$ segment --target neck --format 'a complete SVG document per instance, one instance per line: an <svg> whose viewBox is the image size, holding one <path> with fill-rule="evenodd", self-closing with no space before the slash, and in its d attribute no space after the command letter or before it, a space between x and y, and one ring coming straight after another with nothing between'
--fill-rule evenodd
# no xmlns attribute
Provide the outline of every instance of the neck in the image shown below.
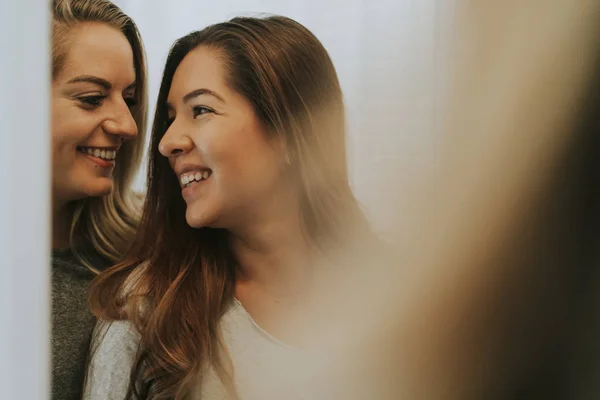
<svg viewBox="0 0 600 400"><path fill-rule="evenodd" d="M52 249L61 249L70 247L70 232L72 213L69 208L67 203L59 202L54 202L53 206L52 223Z"/></svg>
<svg viewBox="0 0 600 400"><path fill-rule="evenodd" d="M247 284L256 285L275 296L288 296L299 291L306 283L310 275L310 267L314 251L305 230L299 213L274 216L272 212L270 218L245 228L231 231L231 246L238 262L238 284L243 285Z"/></svg>

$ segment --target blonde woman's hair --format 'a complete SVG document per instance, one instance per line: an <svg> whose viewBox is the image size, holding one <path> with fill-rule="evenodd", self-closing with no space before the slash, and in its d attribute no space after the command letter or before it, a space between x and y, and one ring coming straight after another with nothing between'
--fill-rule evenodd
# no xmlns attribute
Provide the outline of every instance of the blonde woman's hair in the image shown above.
<svg viewBox="0 0 600 400"><path fill-rule="evenodd" d="M133 191L131 185L142 159L147 117L147 95L145 54L139 31L132 19L124 13L119 7L107 0L54 0L52 16L52 77L55 78L64 65L70 46L70 34L73 29L87 22L100 22L117 28L125 35L132 48L136 78L135 106L131 108L132 115L137 125L138 135L137 140L125 142L119 152L114 173L114 188L110 194L102 197L89 197L73 203L70 239L75 257L84 265L93 271L98 272L90 260L90 253L96 253L110 262L117 263L128 250L137 230L140 204L139 197Z"/></svg>

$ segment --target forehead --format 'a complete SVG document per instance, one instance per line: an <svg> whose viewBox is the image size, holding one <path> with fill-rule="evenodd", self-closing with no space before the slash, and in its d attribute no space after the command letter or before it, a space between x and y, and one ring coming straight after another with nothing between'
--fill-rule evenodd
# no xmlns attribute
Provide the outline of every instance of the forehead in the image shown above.
<svg viewBox="0 0 600 400"><path fill-rule="evenodd" d="M174 74L168 98L169 103L176 104L188 92L201 88L209 89L215 92L226 95L231 92L226 83L226 73L225 66L222 55L219 51L205 47L200 47L191 51L186 55L177 68Z"/></svg>
<svg viewBox="0 0 600 400"><path fill-rule="evenodd" d="M68 50L63 67L56 79L69 79L75 76L84 75L94 75L113 82L123 81L129 86L135 79L134 59L131 46L123 33L116 28L104 23L88 22L73 28L68 34Z"/></svg>

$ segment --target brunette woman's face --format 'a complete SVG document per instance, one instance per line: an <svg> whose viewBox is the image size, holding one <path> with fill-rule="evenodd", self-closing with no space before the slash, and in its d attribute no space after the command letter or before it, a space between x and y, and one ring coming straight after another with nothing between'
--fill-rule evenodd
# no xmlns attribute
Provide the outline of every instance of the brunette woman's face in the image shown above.
<svg viewBox="0 0 600 400"><path fill-rule="evenodd" d="M63 66L52 81L52 138L53 196L55 202L63 203L87 197L108 195L114 186L112 174L115 164L119 160L118 153L123 141L135 138L137 134L137 127L130 111L134 101L136 76L132 48L123 33L114 27L101 23L83 23L68 32L68 47Z"/></svg>
<svg viewBox="0 0 600 400"><path fill-rule="evenodd" d="M285 161L280 140L270 138L258 119L250 102L227 84L227 73L221 53L213 49L199 47L186 55L176 70L168 95L167 106L171 123L159 146L160 153L168 158L182 189L182 195L187 204L186 218L189 225L196 227L208 227L231 228L259 217L268 209L275 199L281 199L281 191L286 186L284 181Z"/></svg>

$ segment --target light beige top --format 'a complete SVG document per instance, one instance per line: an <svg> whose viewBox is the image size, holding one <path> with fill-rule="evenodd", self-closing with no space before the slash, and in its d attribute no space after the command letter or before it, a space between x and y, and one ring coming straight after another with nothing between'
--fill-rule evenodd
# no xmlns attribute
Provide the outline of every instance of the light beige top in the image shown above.
<svg viewBox="0 0 600 400"><path fill-rule="evenodd" d="M232 361L234 370L234 383L240 400L257 400L284 399L288 400L368 398L360 396L344 394L338 385L334 385L326 372L328 362L325 356L312 354L285 344L270 335L258 326L240 303L236 300L220 322L224 341ZM123 400L127 391L130 373L137 348L139 335L129 322L119 321L110 324L106 333L93 345L96 349L92 355L88 378L84 393L84 400ZM209 368L200 387L193 394L192 398L200 400L219 400L228 399L225 388L212 368Z"/></svg>

